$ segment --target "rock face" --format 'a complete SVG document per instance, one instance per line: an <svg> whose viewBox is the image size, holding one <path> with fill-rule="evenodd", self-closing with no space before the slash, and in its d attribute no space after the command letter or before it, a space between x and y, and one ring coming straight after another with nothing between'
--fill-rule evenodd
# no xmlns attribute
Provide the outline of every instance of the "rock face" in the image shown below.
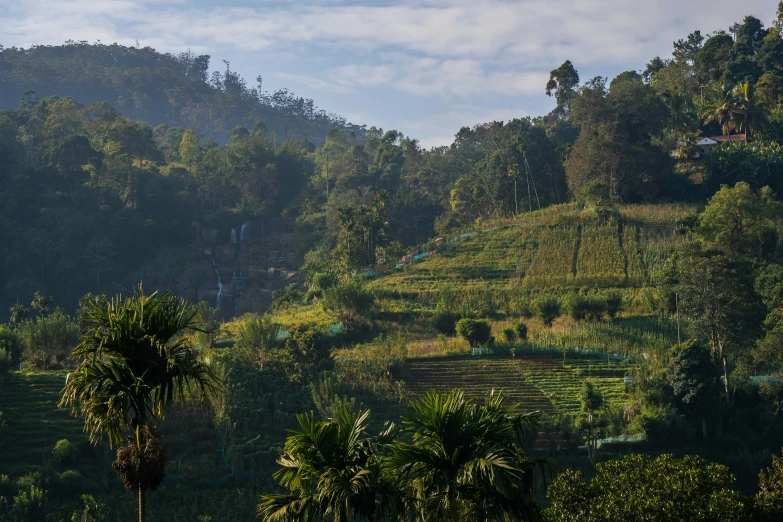
<svg viewBox="0 0 783 522"><path fill-rule="evenodd" d="M272 292L287 285L297 272L298 266L295 250L296 236L293 232L293 221L284 219L245 222L232 229L200 228L196 223L201 261L201 275L197 293L199 301L205 301L214 307L219 307L224 318L234 317L249 312L262 313L268 309L272 301Z"/></svg>

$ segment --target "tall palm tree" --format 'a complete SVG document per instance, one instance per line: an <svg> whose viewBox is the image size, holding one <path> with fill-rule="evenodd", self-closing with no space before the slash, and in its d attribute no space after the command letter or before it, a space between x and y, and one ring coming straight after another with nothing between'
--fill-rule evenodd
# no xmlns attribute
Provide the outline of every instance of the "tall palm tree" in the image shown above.
<svg viewBox="0 0 783 522"><path fill-rule="evenodd" d="M144 496L147 489L155 489L162 479L165 456L157 443L153 423L164 416L166 408L174 404L198 400L208 400L221 390L221 383L208 366L199 360L187 332L198 329L198 310L186 302L167 293L145 295L140 284L133 296L125 298L118 296L109 301L94 299L85 304L81 321L86 325L80 343L72 353L81 360L77 369L68 374L59 406L70 408L75 415L84 417L85 427L93 444L99 444L105 435L112 446L119 443L128 429L134 432L126 447L120 449L115 467L130 490L138 492L140 522L145 520Z"/></svg>
<svg viewBox="0 0 783 522"><path fill-rule="evenodd" d="M521 443L525 430L536 426L536 413L525 414L517 412L517 406L506 407L503 395L492 392L486 405L476 404L465 398L462 392L455 391L447 395L428 393L421 400L412 402L412 414L404 419L405 430L412 438L412 442L395 442L387 462L390 468L409 483L412 489L413 509L417 521L516 521L540 520L541 512L533 498L536 488L536 473L545 463L529 461L521 448Z"/></svg>
<svg viewBox="0 0 783 522"><path fill-rule="evenodd" d="M715 122L719 124L724 135L731 135L731 131L739 127L741 123L741 117L742 109L734 86L727 84L715 85L710 92L706 102L701 111L701 116L705 124L709 124Z"/></svg>
<svg viewBox="0 0 783 522"><path fill-rule="evenodd" d="M758 98L755 86L751 83L746 81L741 83L736 86L734 91L740 109L739 118L742 130L748 135L761 129L769 123L769 113L765 104L761 102Z"/></svg>
<svg viewBox="0 0 783 522"><path fill-rule="evenodd" d="M296 416L300 427L287 438L282 457L277 462L283 467L273 476L292 493L262 495L258 507L259 515L264 522L295 522L317 520L330 517L336 522L380 520L392 520L403 510L399 482L382 474L382 452L395 437L394 425L389 426L377 437L367 437L370 410L354 413L347 405L340 405L335 419L316 421L312 413Z"/></svg>

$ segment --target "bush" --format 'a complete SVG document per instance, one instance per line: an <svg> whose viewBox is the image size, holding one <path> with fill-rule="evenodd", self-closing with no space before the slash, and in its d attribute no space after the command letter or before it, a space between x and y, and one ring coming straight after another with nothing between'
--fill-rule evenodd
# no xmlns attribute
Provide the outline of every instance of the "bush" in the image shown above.
<svg viewBox="0 0 783 522"><path fill-rule="evenodd" d="M22 339L18 331L4 326L0 325L0 379L7 372L20 363L23 346Z"/></svg>
<svg viewBox="0 0 783 522"><path fill-rule="evenodd" d="M316 327L302 323L299 323L290 328L290 336L286 339L284 349L279 362L283 364L283 369L292 381L302 384L312 381L315 376L322 371L328 369L331 363L329 340Z"/></svg>
<svg viewBox="0 0 783 522"><path fill-rule="evenodd" d="M304 298L303 293L299 291L297 283L294 283L281 289L275 290L272 293L272 297L273 301L272 305L272 309L276 310L284 308L287 304L292 303L301 302Z"/></svg>
<svg viewBox="0 0 783 522"><path fill-rule="evenodd" d="M464 303L456 307L451 306L443 301L439 301L433 316L433 322L436 329L441 333L445 335L455 335L456 331L455 328L456 324L460 319L467 318L475 318L476 314L469 306Z"/></svg>
<svg viewBox="0 0 783 522"><path fill-rule="evenodd" d="M477 320L465 318L458 321L455 328L457 334L467 340L471 346L481 345L486 343L490 340L491 329L490 324L484 320Z"/></svg>
<svg viewBox="0 0 783 522"><path fill-rule="evenodd" d="M538 318L540 318L545 326L551 326L554 320L561 315L561 306L559 301L555 297L549 296L545 296L537 299L532 303L534 312Z"/></svg>
<svg viewBox="0 0 783 522"><path fill-rule="evenodd" d="M610 318L614 318L622 309L623 302L622 296L619 292L613 291L605 294L604 298L606 306L606 312Z"/></svg>
<svg viewBox="0 0 783 522"><path fill-rule="evenodd" d="M607 311L607 302L605 297L595 295L587 296L577 293L573 293L566 299L565 307L572 319L577 321L581 321L586 319L591 320L601 320Z"/></svg>
<svg viewBox="0 0 783 522"><path fill-rule="evenodd" d="M336 281L333 275L328 273L321 272L316 274L312 277L312 281L311 285L314 290L319 291L324 291L332 287L336 282Z"/></svg>
<svg viewBox="0 0 783 522"><path fill-rule="evenodd" d="M52 451L52 457L57 465L63 465L69 463L73 463L76 450L69 440L63 438L56 443Z"/></svg>
<svg viewBox="0 0 783 522"><path fill-rule="evenodd" d="M335 314L346 330L352 330L372 319L375 311L375 297L373 293L365 289L359 281L355 280L348 283L335 286L324 291L323 305L325 309Z"/></svg>
<svg viewBox="0 0 783 522"><path fill-rule="evenodd" d="M280 330L279 326L274 324L268 316L251 315L248 319L240 323L239 329L235 345L234 346L237 359L253 366L257 365L262 367L268 363L270 359L270 352L277 346L277 335Z"/></svg>
<svg viewBox="0 0 783 522"><path fill-rule="evenodd" d="M509 327L502 329L502 334L507 344L513 344L517 337L514 329L510 327Z"/></svg>
<svg viewBox="0 0 783 522"><path fill-rule="evenodd" d="M520 341L524 341L527 339L528 329L527 325L521 321L514 325L514 331L517 337Z"/></svg>
<svg viewBox="0 0 783 522"><path fill-rule="evenodd" d="M72 321L71 317L58 310L47 317L36 317L35 321L27 321L20 328L27 361L33 366L40 369L48 369L54 365L60 364L67 358L80 339L80 330L78 324Z"/></svg>
<svg viewBox="0 0 783 522"><path fill-rule="evenodd" d="M83 486L84 478L80 472L74 469L70 469L65 471L59 475L59 481L61 486L67 491L71 492L76 490Z"/></svg>

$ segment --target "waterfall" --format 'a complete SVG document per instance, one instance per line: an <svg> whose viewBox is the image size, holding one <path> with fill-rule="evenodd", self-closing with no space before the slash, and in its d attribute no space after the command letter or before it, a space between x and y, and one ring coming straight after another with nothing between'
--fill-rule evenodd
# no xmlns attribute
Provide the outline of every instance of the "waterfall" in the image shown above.
<svg viewBox="0 0 783 522"><path fill-rule="evenodd" d="M231 243L237 243L236 229L232 227L231 232Z"/></svg>
<svg viewBox="0 0 783 522"><path fill-rule="evenodd" d="M248 226L250 222L248 221L249 222L245 222L241 225L240 232L240 241L244 241L246 239L245 234L245 230L247 226Z"/></svg>
<svg viewBox="0 0 783 522"><path fill-rule="evenodd" d="M217 277L217 284L216 305L215 310L219 309L221 305L221 301L223 289L223 285L221 280L220 275L213 258L213 267Z"/></svg>

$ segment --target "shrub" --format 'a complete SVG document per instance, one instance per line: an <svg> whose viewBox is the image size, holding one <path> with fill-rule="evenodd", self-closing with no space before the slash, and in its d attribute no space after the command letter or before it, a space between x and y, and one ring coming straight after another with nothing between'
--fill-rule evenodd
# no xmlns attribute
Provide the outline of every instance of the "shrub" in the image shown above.
<svg viewBox="0 0 783 522"><path fill-rule="evenodd" d="M62 363L70 354L73 348L80 341L80 330L78 324L72 321L71 317L58 310L46 317L37 317L35 321L28 321L23 324L20 329L27 360L32 366L41 369L48 369L54 364Z"/></svg>
<svg viewBox="0 0 783 522"><path fill-rule="evenodd" d="M76 450L70 441L66 439L62 439L56 443L52 451L53 460L59 465L73 462L73 458Z"/></svg>
<svg viewBox="0 0 783 522"><path fill-rule="evenodd" d="M83 485L84 478L78 470L70 469L65 471L59 475L59 481L62 487L67 491L72 491L76 490Z"/></svg>
<svg viewBox="0 0 783 522"><path fill-rule="evenodd" d="M315 274L312 278L312 288L317 291L322 291L326 290L330 288L334 285L336 281L333 275L329 273L320 272Z"/></svg>
<svg viewBox="0 0 783 522"><path fill-rule="evenodd" d="M462 318L459 313L448 308L439 303L433 315L433 322L436 329L441 333L445 335L454 335L455 333L456 322Z"/></svg>
<svg viewBox="0 0 783 522"><path fill-rule="evenodd" d="M467 318L475 318L477 314L467 304L463 303L457 306L451 306L445 301L439 301L433 316L433 321L434 325L438 331L445 335L454 335L456 332L455 328L456 324L460 319Z"/></svg>
<svg viewBox="0 0 783 522"><path fill-rule="evenodd" d="M361 325L372 318L375 310L375 297L373 293L365 289L359 281L355 280L348 283L335 286L324 291L323 307L335 314L346 330L351 330Z"/></svg>
<svg viewBox="0 0 783 522"><path fill-rule="evenodd" d="M514 331L517 337L520 341L524 341L527 339L528 329L527 325L521 321L514 325Z"/></svg>
<svg viewBox="0 0 783 522"><path fill-rule="evenodd" d="M623 302L622 301L622 296L619 292L613 291L605 294L604 298L606 305L606 312L610 318L614 318L622 309Z"/></svg>
<svg viewBox="0 0 783 522"><path fill-rule="evenodd" d="M564 306L573 320L580 321L587 319L592 320L600 320L607 311L607 303L605 297L595 295L587 296L576 293L569 295Z"/></svg>
<svg viewBox="0 0 783 522"><path fill-rule="evenodd" d="M299 291L297 283L294 283L281 289L275 290L272 293L272 297L273 301L272 305L272 309L277 310L283 308L290 303L301 302L303 299L303 294Z"/></svg>
<svg viewBox="0 0 783 522"><path fill-rule="evenodd" d="M0 325L0 377L20 362L23 346L22 339L17 330Z"/></svg>
<svg viewBox="0 0 783 522"><path fill-rule="evenodd" d="M484 320L477 320L465 318L458 321L455 328L457 334L467 340L471 346L481 345L486 343L489 341L491 330L490 324Z"/></svg>
<svg viewBox="0 0 783 522"><path fill-rule="evenodd" d="M559 300L551 296L545 296L537 299L532 303L534 311L537 317L540 318L545 326L551 326L554 320L561 315L561 306Z"/></svg>
<svg viewBox="0 0 783 522"><path fill-rule="evenodd" d="M513 344L516 339L516 334L514 329L510 327L509 327L502 329L502 333L505 340L508 344Z"/></svg>
<svg viewBox="0 0 783 522"><path fill-rule="evenodd" d="M302 384L309 382L320 372L327 369L331 362L329 340L316 327L302 323L298 323L290 329L290 335L286 340L280 361L283 365L283 369L292 381Z"/></svg>
<svg viewBox="0 0 783 522"><path fill-rule="evenodd" d="M259 365L262 367L268 363L270 359L270 352L277 346L277 335L280 330L279 326L274 324L268 316L264 316L252 315L245 321L240 324L235 346L235 352L238 359L250 365Z"/></svg>

